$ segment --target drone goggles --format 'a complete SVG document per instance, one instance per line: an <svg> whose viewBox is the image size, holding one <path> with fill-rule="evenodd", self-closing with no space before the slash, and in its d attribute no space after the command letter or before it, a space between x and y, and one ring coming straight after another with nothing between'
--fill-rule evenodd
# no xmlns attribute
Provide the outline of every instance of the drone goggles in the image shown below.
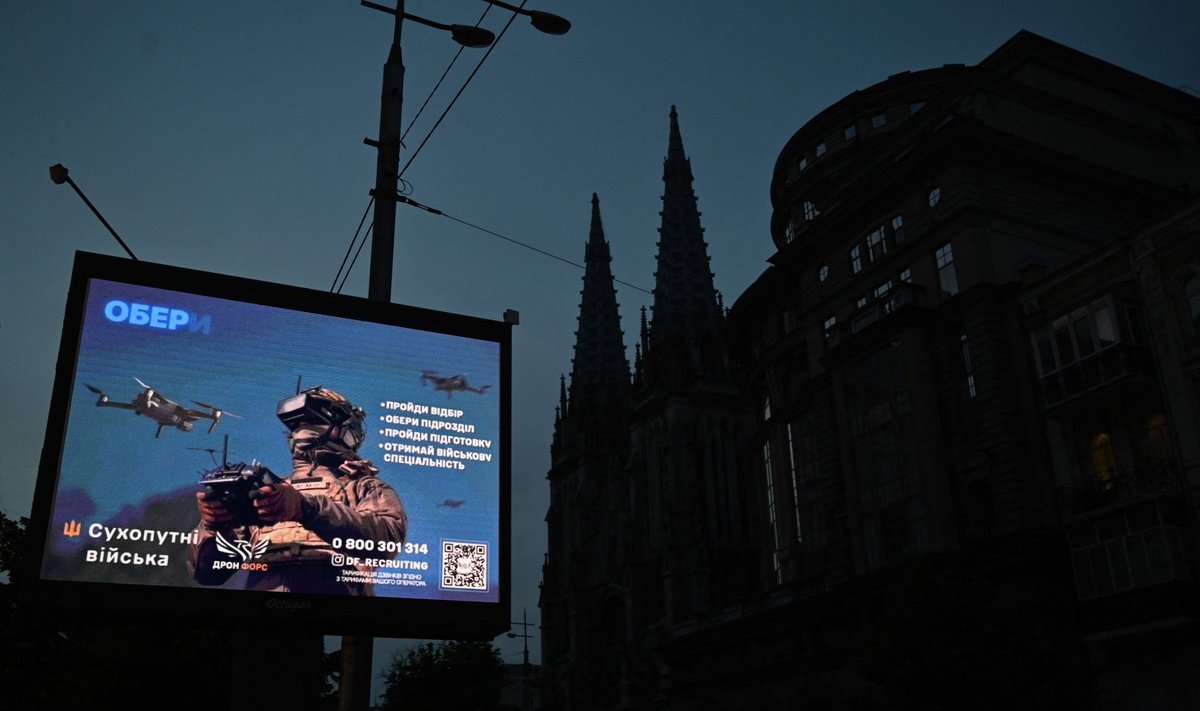
<svg viewBox="0 0 1200 711"><path fill-rule="evenodd" d="M337 443L355 451L364 439L364 427L365 413L361 408L355 407L345 397L330 389L318 386L304 390L297 394L278 402L277 415L291 433L306 425L324 425L331 428L337 426L341 428L341 436L336 439Z"/></svg>

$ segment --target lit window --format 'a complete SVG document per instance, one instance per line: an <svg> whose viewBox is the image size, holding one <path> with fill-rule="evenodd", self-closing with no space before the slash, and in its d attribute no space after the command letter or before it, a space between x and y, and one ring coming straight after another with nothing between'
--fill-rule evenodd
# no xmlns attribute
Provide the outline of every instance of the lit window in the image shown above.
<svg viewBox="0 0 1200 711"><path fill-rule="evenodd" d="M886 123L886 114L881 113L872 117L871 121L872 125L872 128L878 128L884 126Z"/></svg>
<svg viewBox="0 0 1200 711"><path fill-rule="evenodd" d="M1111 490L1115 485L1113 479L1116 468L1116 459L1111 439L1107 433L1101 433L1092 439L1092 457L1093 469L1097 482L1103 490Z"/></svg>
<svg viewBox="0 0 1200 711"><path fill-rule="evenodd" d="M960 334L960 339L962 359L965 376L967 394L969 398L975 398L977 393L972 363L970 350L966 334Z"/></svg>
<svg viewBox="0 0 1200 711"><path fill-rule="evenodd" d="M1169 460L1171 456L1170 437L1164 413L1157 413L1150 418L1147 427L1147 450L1151 459L1159 461Z"/></svg>
<svg viewBox="0 0 1200 711"><path fill-rule="evenodd" d="M811 221L820 214L820 213L812 202L808 201L804 201L802 205L804 216L807 221Z"/></svg>
<svg viewBox="0 0 1200 711"><path fill-rule="evenodd" d="M850 257L852 265L852 271L856 274L862 270L861 247L860 245L855 245L850 251Z"/></svg>
<svg viewBox="0 0 1200 711"><path fill-rule="evenodd" d="M785 229L785 243L790 243L794 240L796 235L795 231L795 227L793 223L789 222Z"/></svg>
<svg viewBox="0 0 1200 711"><path fill-rule="evenodd" d="M1188 304L1189 313L1194 327L1200 332L1200 276L1194 276L1185 284L1185 294Z"/></svg>
<svg viewBox="0 0 1200 711"><path fill-rule="evenodd" d="M867 235L868 257L872 263L883 257L887 251L887 246L884 237L884 229L882 226Z"/></svg>
<svg viewBox="0 0 1200 711"><path fill-rule="evenodd" d="M822 142L815 147L814 152L817 157L823 156L826 152L826 143Z"/></svg>
<svg viewBox="0 0 1200 711"><path fill-rule="evenodd" d="M845 140L850 140L856 138L856 128L853 124L844 128L844 136Z"/></svg>
<svg viewBox="0 0 1200 711"><path fill-rule="evenodd" d="M936 206L940 201L941 192L940 187L935 187L930 190L927 197L929 206L932 207Z"/></svg>
<svg viewBox="0 0 1200 711"><path fill-rule="evenodd" d="M904 231L903 215L895 215L891 221L891 227L894 240L898 243L902 243L908 240Z"/></svg>
<svg viewBox="0 0 1200 711"><path fill-rule="evenodd" d="M955 295L958 291L958 285L951 244L947 243L935 251L935 258L941 290L948 295Z"/></svg>
<svg viewBox="0 0 1200 711"><path fill-rule="evenodd" d="M772 532L773 541L772 554L772 566L774 579L777 584L782 582L782 578L780 566L779 545L780 537L778 527L770 446L769 441L763 444L763 456L768 514L768 522Z"/></svg>
<svg viewBox="0 0 1200 711"><path fill-rule="evenodd" d="M796 444L793 434L793 423L789 422L786 430L788 443L787 443L791 481L793 508L795 520L795 538L798 543L803 542L803 534L799 503L800 499L798 483L798 468Z"/></svg>
<svg viewBox="0 0 1200 711"><path fill-rule="evenodd" d="M907 268L899 274L898 280L902 283L907 283L912 284L912 279L911 268Z"/></svg>
<svg viewBox="0 0 1200 711"><path fill-rule="evenodd" d="M829 274L829 267L824 264L820 266L818 275L819 277L819 281L824 282L828 278Z"/></svg>
<svg viewBox="0 0 1200 711"><path fill-rule="evenodd" d="M834 328L837 323L837 319L836 315L832 315L824 321L824 330L827 336L830 331Z"/></svg>
<svg viewBox="0 0 1200 711"><path fill-rule="evenodd" d="M857 300L856 304L856 308L862 309L866 306L868 300L866 296L864 295Z"/></svg>
<svg viewBox="0 0 1200 711"><path fill-rule="evenodd" d="M886 296L893 287L893 281L888 280L874 289L874 298L879 299Z"/></svg>

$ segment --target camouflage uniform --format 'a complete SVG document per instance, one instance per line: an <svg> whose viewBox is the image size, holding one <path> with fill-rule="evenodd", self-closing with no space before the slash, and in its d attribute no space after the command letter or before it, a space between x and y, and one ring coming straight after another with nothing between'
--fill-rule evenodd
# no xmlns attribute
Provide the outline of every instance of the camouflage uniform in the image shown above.
<svg viewBox="0 0 1200 711"><path fill-rule="evenodd" d="M402 543L406 538L407 518L401 501L396 491L376 476L378 470L368 462L358 459L345 460L335 469L337 458L321 457L315 463L303 458L293 459L293 475L288 480L303 497L300 520L275 523L263 526L210 526L201 521L195 532L200 540L189 548L189 569L196 581L204 585L223 585L237 570L212 568L215 561L241 561L238 557L219 551L215 535L218 531L230 542L249 541L251 550L266 549L247 562L266 565L266 570L250 570L245 589L264 591L330 594L373 595L372 586L353 577L354 567L335 565L330 561L335 552L331 544L334 538L372 541L377 545L374 551L348 550L344 545L340 552L360 558L393 558L395 553L380 552L378 542Z"/></svg>

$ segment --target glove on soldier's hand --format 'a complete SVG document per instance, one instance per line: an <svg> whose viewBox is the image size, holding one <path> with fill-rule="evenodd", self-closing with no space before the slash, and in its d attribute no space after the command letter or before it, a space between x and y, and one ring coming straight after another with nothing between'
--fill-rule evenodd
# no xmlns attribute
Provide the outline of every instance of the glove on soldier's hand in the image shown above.
<svg viewBox="0 0 1200 711"><path fill-rule="evenodd" d="M221 526L232 522L233 516L219 499L214 496L210 498L208 492L197 492L196 497L201 520L203 524L211 528Z"/></svg>
<svg viewBox="0 0 1200 711"><path fill-rule="evenodd" d="M299 521L302 516L303 508L302 504L303 496L289 484L285 482L275 485L270 485L262 487L255 492L254 501L254 506L257 513L265 522Z"/></svg>

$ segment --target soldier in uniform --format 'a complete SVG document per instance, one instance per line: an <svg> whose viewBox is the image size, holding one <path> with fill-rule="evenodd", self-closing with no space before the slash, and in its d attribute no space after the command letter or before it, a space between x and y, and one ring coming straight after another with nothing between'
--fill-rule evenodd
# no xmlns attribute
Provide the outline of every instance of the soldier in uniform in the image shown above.
<svg viewBox="0 0 1200 711"><path fill-rule="evenodd" d="M196 530L198 541L190 546L189 567L197 583L219 586L237 571L219 561L251 562L246 589L265 591L288 591L313 594L372 595L373 588L363 575L368 568L333 565L333 539L374 542L370 557L389 558L395 554L381 551L379 543L400 544L406 539L407 517L397 492L376 476L379 469L357 455L364 438L364 411L333 390L314 386L280 402L277 414L287 427L293 466L292 475L280 484L264 486L252 493L254 510L265 525L240 525L221 502L206 492L197 493L200 522ZM349 551L351 556L364 557L361 549ZM229 551L246 551L241 560Z"/></svg>

